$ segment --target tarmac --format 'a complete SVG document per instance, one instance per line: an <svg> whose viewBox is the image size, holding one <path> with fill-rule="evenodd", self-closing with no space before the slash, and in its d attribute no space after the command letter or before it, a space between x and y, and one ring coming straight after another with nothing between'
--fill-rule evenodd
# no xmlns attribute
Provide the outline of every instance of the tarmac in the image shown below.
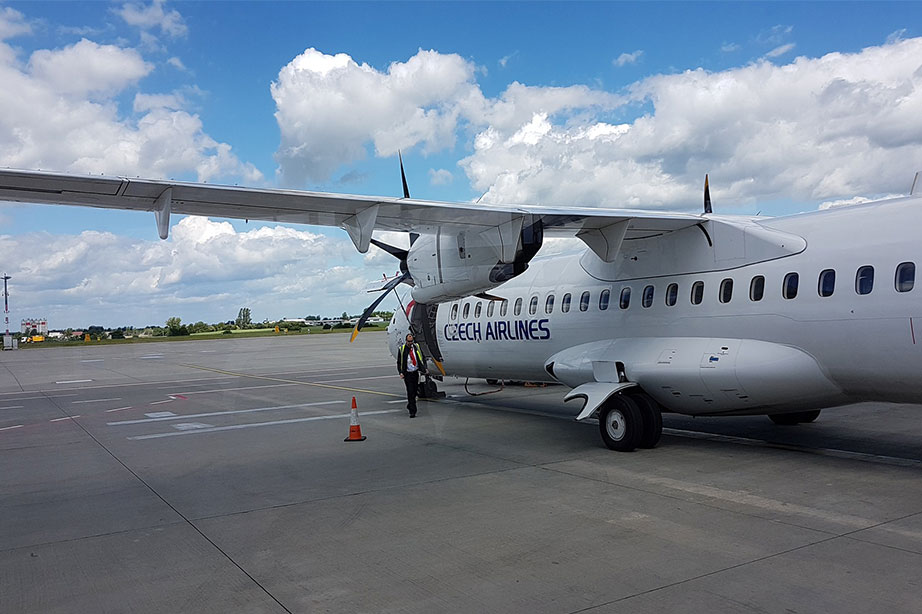
<svg viewBox="0 0 922 614"><path fill-rule="evenodd" d="M418 418L408 419L401 383L381 333L367 332L350 345L345 334L25 350L0 353L0 613L327 612L630 612L922 613L922 407L863 404L824 411L814 424L780 427L763 417L696 419L666 414L664 438L656 449L619 454L604 448L595 425L573 422L579 405L563 404L564 387L508 386L496 393L468 397L463 380L445 379L443 401L421 401ZM364 442L346 443L352 396L357 402ZM471 393L498 389L472 379Z"/></svg>

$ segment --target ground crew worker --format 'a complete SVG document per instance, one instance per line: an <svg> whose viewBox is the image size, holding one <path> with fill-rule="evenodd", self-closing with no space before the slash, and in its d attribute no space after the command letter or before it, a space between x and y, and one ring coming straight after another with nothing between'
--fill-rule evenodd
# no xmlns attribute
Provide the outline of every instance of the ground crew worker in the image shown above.
<svg viewBox="0 0 922 614"><path fill-rule="evenodd" d="M426 362L419 345L414 342L413 333L407 333L406 338L406 343L399 348L397 359L397 367L399 375L404 381L407 393L407 408L410 418L415 418L417 411L416 399L418 391L420 373L426 374Z"/></svg>

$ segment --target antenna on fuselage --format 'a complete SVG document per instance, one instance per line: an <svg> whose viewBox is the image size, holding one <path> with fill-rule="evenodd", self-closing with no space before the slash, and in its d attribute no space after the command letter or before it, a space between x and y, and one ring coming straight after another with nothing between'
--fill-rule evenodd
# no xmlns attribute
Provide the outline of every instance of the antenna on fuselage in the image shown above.
<svg viewBox="0 0 922 614"><path fill-rule="evenodd" d="M704 188L704 213L708 214L712 213L711 199L710 199L708 179L708 174L706 174Z"/></svg>
<svg viewBox="0 0 922 614"><path fill-rule="evenodd" d="M915 190L918 183L920 172L916 172L914 177L910 191L910 196L914 195Z"/></svg>

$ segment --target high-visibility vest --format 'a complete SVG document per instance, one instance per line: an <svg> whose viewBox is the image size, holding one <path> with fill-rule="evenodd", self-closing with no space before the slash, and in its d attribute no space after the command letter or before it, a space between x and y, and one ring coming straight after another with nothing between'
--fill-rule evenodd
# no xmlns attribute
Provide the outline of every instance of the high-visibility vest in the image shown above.
<svg viewBox="0 0 922 614"><path fill-rule="evenodd" d="M404 373L407 358L406 353L407 344L403 344L398 351L398 369L399 373ZM417 361L417 367L419 371L425 371L425 359L422 354L420 347L417 343L413 343L413 349L416 353Z"/></svg>

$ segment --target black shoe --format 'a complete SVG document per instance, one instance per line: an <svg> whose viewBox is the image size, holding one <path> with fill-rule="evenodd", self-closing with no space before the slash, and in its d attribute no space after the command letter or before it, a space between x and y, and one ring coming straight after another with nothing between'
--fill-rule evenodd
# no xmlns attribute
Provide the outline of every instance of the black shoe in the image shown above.
<svg viewBox="0 0 922 614"><path fill-rule="evenodd" d="M410 418L414 418L416 417L416 413L410 413L409 416Z"/></svg>

